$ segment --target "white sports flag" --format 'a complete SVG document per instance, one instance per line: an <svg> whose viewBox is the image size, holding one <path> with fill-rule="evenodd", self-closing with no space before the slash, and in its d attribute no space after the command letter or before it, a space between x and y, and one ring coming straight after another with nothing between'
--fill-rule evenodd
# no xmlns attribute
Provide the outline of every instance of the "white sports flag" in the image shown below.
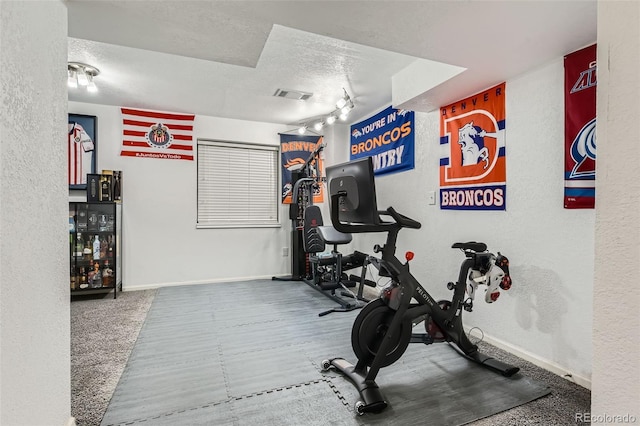
<svg viewBox="0 0 640 426"><path fill-rule="evenodd" d="M193 128L194 114L181 114L121 108L123 120L123 138L121 156L127 156L169 159L194 160L193 149Z"/></svg>

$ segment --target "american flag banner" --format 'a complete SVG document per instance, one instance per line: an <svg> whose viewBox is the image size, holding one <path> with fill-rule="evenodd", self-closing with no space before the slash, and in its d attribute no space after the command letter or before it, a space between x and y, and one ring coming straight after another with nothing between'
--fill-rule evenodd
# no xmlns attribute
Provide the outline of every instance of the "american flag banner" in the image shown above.
<svg viewBox="0 0 640 426"><path fill-rule="evenodd" d="M123 138L120 156L126 156L184 160L194 161L193 146L193 123L195 115L160 112L127 108L121 108L123 120Z"/></svg>

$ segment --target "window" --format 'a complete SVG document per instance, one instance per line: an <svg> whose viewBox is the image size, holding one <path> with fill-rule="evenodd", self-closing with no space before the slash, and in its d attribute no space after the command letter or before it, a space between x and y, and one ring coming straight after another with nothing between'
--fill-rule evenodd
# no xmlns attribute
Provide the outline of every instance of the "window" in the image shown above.
<svg viewBox="0 0 640 426"><path fill-rule="evenodd" d="M224 227L258 227L279 226L279 208L280 204L279 193L279 147L199 139L197 145L197 175L198 182L197 195L197 228Z"/></svg>

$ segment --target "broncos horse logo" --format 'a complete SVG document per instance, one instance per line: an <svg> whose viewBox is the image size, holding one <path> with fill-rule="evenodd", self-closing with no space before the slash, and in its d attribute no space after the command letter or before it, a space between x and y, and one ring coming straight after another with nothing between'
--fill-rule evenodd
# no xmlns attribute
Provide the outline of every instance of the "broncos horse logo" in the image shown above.
<svg viewBox="0 0 640 426"><path fill-rule="evenodd" d="M459 129L459 137L458 144L461 145L462 157L462 166L473 165L479 164L481 160L485 162L483 169L486 169L489 165L489 150L484 145L484 137L489 135L486 131L477 126L474 126L472 121Z"/></svg>

